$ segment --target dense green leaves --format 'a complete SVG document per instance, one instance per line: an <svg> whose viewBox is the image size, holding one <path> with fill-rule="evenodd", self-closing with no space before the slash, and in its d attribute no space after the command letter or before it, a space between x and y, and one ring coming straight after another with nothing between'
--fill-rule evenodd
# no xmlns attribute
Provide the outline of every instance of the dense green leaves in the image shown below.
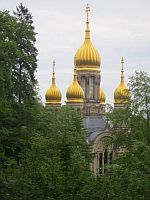
<svg viewBox="0 0 150 200"><path fill-rule="evenodd" d="M15 190L14 196L18 199L69 199L84 199L84 188L88 186L92 179L91 175L89 161L90 163L90 154L89 149L85 140L86 134L82 126L81 118L81 114L75 110L71 110L67 107L63 107L57 116L50 112L46 110L41 110L41 114L37 116L38 122L36 126L36 130L31 139L31 144L30 148L27 147L22 155L19 166L18 165L17 170L14 174L14 181L11 185L13 191Z"/></svg>
<svg viewBox="0 0 150 200"><path fill-rule="evenodd" d="M36 61L38 60L36 58L37 54L37 50L35 46L36 39L35 36L36 34L34 30L32 15L30 13L27 8L25 8L21 3L17 8L17 12L13 12L16 18L17 23L16 36L15 40L17 44L17 47L20 53L20 55L16 60L16 62L14 66L13 65L12 78L14 83L14 87L12 88L15 96L19 103L24 102L31 102L31 101L36 93L35 94L36 90L35 91L37 81L36 81L34 73L35 73L37 65Z"/></svg>
<svg viewBox="0 0 150 200"><path fill-rule="evenodd" d="M121 156L116 159L111 167L108 175L102 178L102 179L104 187L108 186L106 187L108 188L104 188L105 193L105 197L102 199L117 199L122 200L127 199L148 199L150 194L150 181L149 183L150 175L150 148L147 146L141 143L135 143L131 151L125 153Z"/></svg>
<svg viewBox="0 0 150 200"><path fill-rule="evenodd" d="M22 5L17 9L23 9L19 12L23 14L21 16L28 15L28 19L25 24L23 21L19 21L15 16L11 16L8 11L0 11L0 85L1 89L0 98L0 199L10 199L9 193L11 182L15 181L11 176L16 172L16 168L20 161L21 154L27 146L30 146L31 138L34 132L34 128L36 120L37 106L38 104L36 98L36 80L34 76L34 73L36 69L36 57L37 51L34 45L35 41L35 34L34 29L31 25L31 21L32 17L24 7ZM22 67L20 71L16 71L16 67L21 59L21 65L26 67ZM21 26L25 31L24 39L22 34L19 39L19 34L21 34ZM23 42L25 37L27 42ZM24 8L27 11L23 13ZM22 92L19 95L19 91ZM22 93L23 95L19 96Z"/></svg>
<svg viewBox="0 0 150 200"><path fill-rule="evenodd" d="M16 29L17 25L15 18L9 15L9 13L5 11L1 12L0 10L0 84L1 88L0 99L5 99L5 101L10 99L12 97L11 88L12 82L11 78L12 68L14 66L16 59L17 56L18 58L19 53L18 51L16 42L14 41L16 33Z"/></svg>
<svg viewBox="0 0 150 200"><path fill-rule="evenodd" d="M135 76L130 77L130 83L129 85L133 95L132 102L132 110L134 114L140 116L140 121L144 122L142 124L145 129L144 131L146 132L147 144L150 145L150 79L149 75L145 72L137 72L136 70L135 75Z"/></svg>
<svg viewBox="0 0 150 200"><path fill-rule="evenodd" d="M119 110L115 110L107 115L114 126L114 139L113 144L116 150L119 147L124 147L124 152L118 158L117 156L110 168L108 175L103 178L103 185L107 184L106 195L104 199L122 199L120 200L129 199L149 199L150 193L150 159L149 136L149 116L150 88L150 79L147 73L143 72L136 72L135 75L130 78L130 89L132 93L132 100L128 107Z"/></svg>

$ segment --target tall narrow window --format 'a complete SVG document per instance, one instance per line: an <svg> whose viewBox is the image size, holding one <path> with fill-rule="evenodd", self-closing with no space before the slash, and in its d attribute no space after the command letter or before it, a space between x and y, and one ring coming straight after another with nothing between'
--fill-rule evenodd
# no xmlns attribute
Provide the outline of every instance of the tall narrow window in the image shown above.
<svg viewBox="0 0 150 200"><path fill-rule="evenodd" d="M84 92L84 97L85 99L86 87L86 79L87 78L83 77L81 79L81 85Z"/></svg>
<svg viewBox="0 0 150 200"><path fill-rule="evenodd" d="M99 167L98 165L99 169L99 173L102 174L107 173L108 169L108 165L112 163L113 155L113 153L111 152L109 153L108 149L104 149L104 151L99 153L99 158L98 163Z"/></svg>
<svg viewBox="0 0 150 200"><path fill-rule="evenodd" d="M89 80L89 97L90 99L94 99L94 77L90 77Z"/></svg>
<svg viewBox="0 0 150 200"><path fill-rule="evenodd" d="M102 174L103 160L102 162L103 156L103 154L101 152L99 155L99 173Z"/></svg>
<svg viewBox="0 0 150 200"><path fill-rule="evenodd" d="M105 149L104 154L104 164L107 164L108 162L108 153L107 149Z"/></svg>

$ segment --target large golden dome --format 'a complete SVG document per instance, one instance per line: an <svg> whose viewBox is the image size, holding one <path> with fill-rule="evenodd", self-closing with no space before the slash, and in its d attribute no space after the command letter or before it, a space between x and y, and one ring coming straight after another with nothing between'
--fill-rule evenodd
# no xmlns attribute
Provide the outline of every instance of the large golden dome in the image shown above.
<svg viewBox="0 0 150 200"><path fill-rule="evenodd" d="M123 104L121 103L126 103L128 102L131 95L131 94L125 83L124 78L123 64L124 62L123 57L121 61L122 65L121 76L121 80L119 85L116 89L114 93L114 103L119 103Z"/></svg>
<svg viewBox="0 0 150 200"><path fill-rule="evenodd" d="M87 69L85 68L96 70L100 68L100 56L98 51L93 45L90 39L90 35L89 24L88 15L89 9L88 4L86 8L87 16L86 27L85 34L85 38L84 42L80 48L77 51L74 58L74 64L77 69Z"/></svg>
<svg viewBox="0 0 150 200"><path fill-rule="evenodd" d="M47 91L45 95L46 103L47 104L61 104L61 99L62 97L60 89L56 86L55 80L55 76L54 67L53 65L53 70L52 83L50 87Z"/></svg>
<svg viewBox="0 0 150 200"><path fill-rule="evenodd" d="M99 91L99 96L100 104L105 104L106 98L106 96L104 91L101 87Z"/></svg>
<svg viewBox="0 0 150 200"><path fill-rule="evenodd" d="M84 96L84 92L80 85L79 84L77 80L76 68L75 70L74 68L74 78L72 83L70 87L69 85L69 88L68 88L66 93L67 101L68 102L82 103L83 101Z"/></svg>

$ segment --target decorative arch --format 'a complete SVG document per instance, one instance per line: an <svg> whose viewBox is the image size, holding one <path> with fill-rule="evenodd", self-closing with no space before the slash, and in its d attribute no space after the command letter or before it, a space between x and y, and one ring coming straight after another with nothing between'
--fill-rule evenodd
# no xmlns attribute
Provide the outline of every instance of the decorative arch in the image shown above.
<svg viewBox="0 0 150 200"><path fill-rule="evenodd" d="M94 141L93 145L92 146L93 161L91 165L91 169L94 175L96 175L100 173L103 174L107 172L108 165L111 164L113 157L114 153L113 152L113 146L106 142L109 140L112 140L112 133L110 132L104 132L99 134L98 134ZM107 145L108 144L110 145Z"/></svg>

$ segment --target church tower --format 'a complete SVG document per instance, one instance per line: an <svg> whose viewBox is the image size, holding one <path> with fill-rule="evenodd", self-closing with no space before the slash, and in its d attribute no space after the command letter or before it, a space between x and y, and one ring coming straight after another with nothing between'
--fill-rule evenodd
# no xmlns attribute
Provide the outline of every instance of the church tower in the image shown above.
<svg viewBox="0 0 150 200"><path fill-rule="evenodd" d="M122 57L121 62L122 67L121 72L121 74L120 83L118 87L116 89L114 93L114 108L116 109L120 108L124 108L129 102L131 95L131 94L125 83L124 76L124 60Z"/></svg>
<svg viewBox="0 0 150 200"><path fill-rule="evenodd" d="M50 87L47 91L45 95L45 99L46 101L45 105L48 109L49 108L57 110L55 111L60 110L61 106L61 101L62 95L60 90L56 85L55 78L56 80L55 75L55 68L54 70L55 65L55 61L53 61L53 69L52 78L52 82Z"/></svg>
<svg viewBox="0 0 150 200"><path fill-rule="evenodd" d="M78 81L82 88L84 92L84 108L83 112L85 116L96 116L100 115L100 101L99 97L100 85L100 65L101 61L100 59L100 55L98 51L93 45L91 41L90 35L89 22L89 13L90 9L87 3L86 11L87 15L86 26L85 35L85 39L82 45L77 51L74 58L74 62L75 68L77 71L77 77Z"/></svg>

